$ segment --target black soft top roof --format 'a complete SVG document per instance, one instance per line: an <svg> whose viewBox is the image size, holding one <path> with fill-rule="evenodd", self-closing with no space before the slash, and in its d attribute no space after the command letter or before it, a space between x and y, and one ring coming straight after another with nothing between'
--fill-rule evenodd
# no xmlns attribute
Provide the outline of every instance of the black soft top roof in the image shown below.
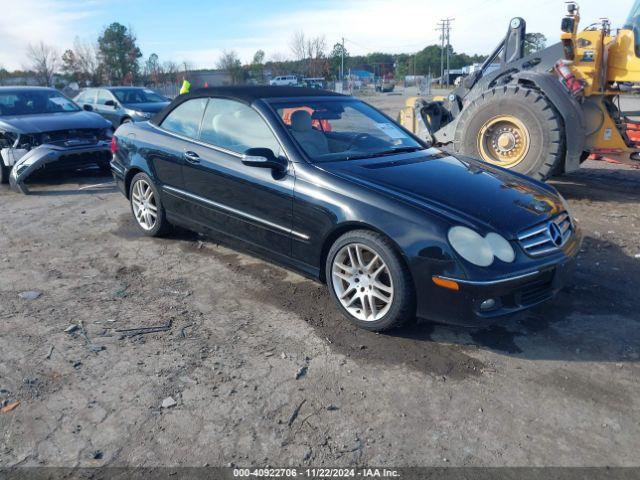
<svg viewBox="0 0 640 480"><path fill-rule="evenodd" d="M151 121L152 123L159 124L163 121L167 114L180 104L190 99L213 96L214 97L228 98L250 104L259 99L278 98L315 97L347 97L344 95L325 90L302 87L280 86L222 86L220 87L213 87L196 89L187 94L180 95L173 100L169 105L155 116Z"/></svg>
<svg viewBox="0 0 640 480"><path fill-rule="evenodd" d="M275 98L300 97L345 96L331 91L303 87L281 86L225 86L221 87L213 87L197 89L184 96L188 97L217 96L231 98L250 103L258 99Z"/></svg>

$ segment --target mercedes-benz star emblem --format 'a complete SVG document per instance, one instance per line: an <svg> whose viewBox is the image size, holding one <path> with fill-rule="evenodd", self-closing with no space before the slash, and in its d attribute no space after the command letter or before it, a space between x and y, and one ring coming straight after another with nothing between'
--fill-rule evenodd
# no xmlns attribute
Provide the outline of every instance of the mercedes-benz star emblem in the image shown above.
<svg viewBox="0 0 640 480"><path fill-rule="evenodd" d="M548 232L552 242L557 246L561 246L563 238L562 239L562 234L557 224L551 221L548 225Z"/></svg>

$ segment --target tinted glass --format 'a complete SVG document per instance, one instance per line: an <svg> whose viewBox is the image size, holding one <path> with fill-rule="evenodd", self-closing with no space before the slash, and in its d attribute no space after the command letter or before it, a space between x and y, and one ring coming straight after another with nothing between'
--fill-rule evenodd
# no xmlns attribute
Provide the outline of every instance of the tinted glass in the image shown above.
<svg viewBox="0 0 640 480"><path fill-rule="evenodd" d="M635 44L636 56L640 56L640 0L636 0L631 10L625 23L624 28L633 30L635 38Z"/></svg>
<svg viewBox="0 0 640 480"><path fill-rule="evenodd" d="M195 139L198 135L199 128L207 102L207 98L198 98L184 102L171 111L163 121L161 125L166 130Z"/></svg>
<svg viewBox="0 0 640 480"><path fill-rule="evenodd" d="M349 99L331 100L302 100L297 101L275 102L271 104L294 139L312 161L330 161L372 157L423 149L422 145L395 123L373 108L361 101Z"/></svg>
<svg viewBox="0 0 640 480"><path fill-rule="evenodd" d="M116 98L122 103L127 104L151 103L166 102L166 99L153 91L145 88L130 88L128 89L112 89L111 91Z"/></svg>
<svg viewBox="0 0 640 480"><path fill-rule="evenodd" d="M239 153L243 153L250 148L270 148L277 156L280 152L279 143L261 116L249 106L236 101L212 98L209 102L202 124L200 139L205 142Z"/></svg>
<svg viewBox="0 0 640 480"><path fill-rule="evenodd" d="M67 112L75 112L81 110L78 106L66 97L54 90L46 90L27 89L23 90L4 90L0 91L0 116L39 114Z"/></svg>

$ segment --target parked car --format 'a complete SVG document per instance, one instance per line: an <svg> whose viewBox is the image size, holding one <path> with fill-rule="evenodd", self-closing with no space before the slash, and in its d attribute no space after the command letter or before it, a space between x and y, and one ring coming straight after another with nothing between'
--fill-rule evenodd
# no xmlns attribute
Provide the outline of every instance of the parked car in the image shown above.
<svg viewBox="0 0 640 480"><path fill-rule="evenodd" d="M560 194L551 186L474 159L454 156L428 146L379 111L354 98L316 89L285 87L224 87L196 91L178 98L150 123L122 125L115 133L112 167L115 180L128 200L138 229L147 236L161 235L172 225L221 234L308 276L326 282L338 308L354 323L369 330L385 330L417 317L462 324L487 324L490 320L536 305L551 298L564 284L581 244L581 235Z"/></svg>
<svg viewBox="0 0 640 480"><path fill-rule="evenodd" d="M111 159L110 145L112 130L111 124L97 114L82 109L71 100L52 88L28 87L0 87L0 183L10 182L14 188L24 193L28 192L25 181L32 173L46 166L49 169L72 169L93 164L110 171L109 163Z"/></svg>
<svg viewBox="0 0 640 480"><path fill-rule="evenodd" d="M149 120L154 115L163 109L170 103L167 98L148 88L136 87L105 87L101 88L89 88L80 92L74 99L78 104L90 107L112 123L115 128L124 123Z"/></svg>
<svg viewBox="0 0 640 480"><path fill-rule="evenodd" d="M298 81L297 77L294 75L287 75L285 76L278 76L271 80L270 80L269 84L272 86L293 86L297 85Z"/></svg>

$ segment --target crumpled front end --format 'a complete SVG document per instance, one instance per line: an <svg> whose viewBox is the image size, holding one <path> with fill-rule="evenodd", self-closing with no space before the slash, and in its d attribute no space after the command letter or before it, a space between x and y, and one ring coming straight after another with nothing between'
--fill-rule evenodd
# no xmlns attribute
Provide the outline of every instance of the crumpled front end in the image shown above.
<svg viewBox="0 0 640 480"><path fill-rule="evenodd" d="M21 154L19 159L15 161L9 177L10 184L13 189L26 195L30 192L25 184L26 179L34 173L48 165L54 166L58 169L73 169L93 164L99 165L103 164L108 165L111 158L110 141L106 140L89 141L80 139L71 139L42 144L29 150L24 150L20 152L11 152Z"/></svg>

